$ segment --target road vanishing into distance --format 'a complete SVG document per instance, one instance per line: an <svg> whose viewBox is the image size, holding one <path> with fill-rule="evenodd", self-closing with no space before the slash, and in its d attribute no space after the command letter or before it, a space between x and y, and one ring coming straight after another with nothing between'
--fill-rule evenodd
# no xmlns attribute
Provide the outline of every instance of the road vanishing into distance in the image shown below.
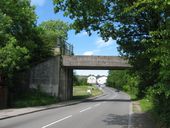
<svg viewBox="0 0 170 128"><path fill-rule="evenodd" d="M130 128L131 122L131 103L128 95L122 92L116 92L116 91L106 87L102 90L104 90L104 95L92 100L88 100L77 104L58 108L51 109L33 113L20 116L6 119L2 120L0 120L0 128Z"/></svg>

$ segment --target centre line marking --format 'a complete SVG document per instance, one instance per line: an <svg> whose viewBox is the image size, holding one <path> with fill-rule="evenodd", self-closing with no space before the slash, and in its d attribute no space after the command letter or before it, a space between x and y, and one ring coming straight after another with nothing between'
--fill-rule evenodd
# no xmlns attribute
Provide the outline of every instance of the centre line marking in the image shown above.
<svg viewBox="0 0 170 128"><path fill-rule="evenodd" d="M82 112L92 109L92 107L88 107L88 108L82 110L79 112Z"/></svg>
<svg viewBox="0 0 170 128"><path fill-rule="evenodd" d="M40 128L46 128L50 126L60 122L73 116L71 115L68 116L63 118L49 124L42 127Z"/></svg>

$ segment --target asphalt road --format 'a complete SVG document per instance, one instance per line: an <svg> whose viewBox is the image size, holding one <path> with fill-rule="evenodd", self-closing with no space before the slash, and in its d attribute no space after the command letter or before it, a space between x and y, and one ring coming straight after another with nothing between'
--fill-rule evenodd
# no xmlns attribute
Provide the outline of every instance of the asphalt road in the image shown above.
<svg viewBox="0 0 170 128"><path fill-rule="evenodd" d="M38 112L11 118L3 120L0 120L0 128L130 128L131 122L131 104L128 95L122 92L116 92L113 90L109 88L104 88L104 93L105 95L101 97L74 105L53 109Z"/></svg>

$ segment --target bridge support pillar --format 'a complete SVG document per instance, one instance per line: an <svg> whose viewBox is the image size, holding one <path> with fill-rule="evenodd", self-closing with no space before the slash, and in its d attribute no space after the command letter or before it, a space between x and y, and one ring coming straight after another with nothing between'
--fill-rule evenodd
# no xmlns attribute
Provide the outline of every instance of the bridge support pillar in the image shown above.
<svg viewBox="0 0 170 128"><path fill-rule="evenodd" d="M61 67L60 70L60 81L59 92L59 96L60 100L64 101L65 100L70 100L72 98L73 92L73 69L65 68L66 67Z"/></svg>

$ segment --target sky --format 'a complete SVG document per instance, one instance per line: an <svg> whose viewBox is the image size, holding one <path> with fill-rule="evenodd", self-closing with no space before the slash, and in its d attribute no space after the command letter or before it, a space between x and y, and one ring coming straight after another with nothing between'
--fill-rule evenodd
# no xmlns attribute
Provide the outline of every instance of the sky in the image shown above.
<svg viewBox="0 0 170 128"><path fill-rule="evenodd" d="M89 35L84 31L76 35L74 30L70 30L68 33L68 38L67 42L73 45L74 49L74 54L77 55L94 55L109 56L118 56L119 54L117 50L118 44L117 46L116 41L111 39L111 38L106 42L95 32L93 32L91 36L87 36ZM64 17L62 12L55 14L54 11L54 6L52 2L52 0L31 0L31 4L35 6L37 6L36 7L35 11L38 17L37 22L38 25L44 21L53 20L61 20L68 23L72 23L73 21L70 19L66 17ZM108 75L108 71L106 70L77 70L75 71L77 75L87 75L91 74L96 75Z"/></svg>

